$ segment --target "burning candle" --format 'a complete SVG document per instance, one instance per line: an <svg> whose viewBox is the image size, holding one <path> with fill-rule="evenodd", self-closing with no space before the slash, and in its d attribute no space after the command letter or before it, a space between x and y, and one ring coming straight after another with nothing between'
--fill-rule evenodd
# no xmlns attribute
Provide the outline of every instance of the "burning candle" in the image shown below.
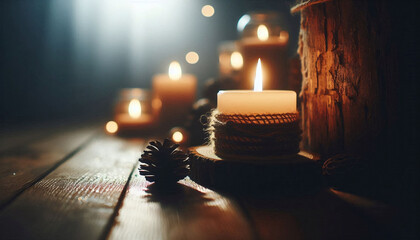
<svg viewBox="0 0 420 240"><path fill-rule="evenodd" d="M182 74L181 65L175 61L170 63L168 74L161 74L155 75L152 82L154 94L154 102L160 102L161 108L159 119L161 126L168 127L178 125L182 125L188 115L192 105L194 103L196 95L196 89L197 81L195 76L190 74Z"/></svg>
<svg viewBox="0 0 420 240"><path fill-rule="evenodd" d="M128 108L126 113L121 113L116 115L115 119L117 123L121 126L126 126L130 125L135 126L147 124L151 123L153 119L151 114L146 113L142 113L142 109L140 101L136 99L132 99L129 103Z"/></svg>
<svg viewBox="0 0 420 240"><path fill-rule="evenodd" d="M228 42L224 42L219 45L219 72L221 76L228 76L232 77L236 75L241 70L243 65L243 61L242 56L238 49L237 44L236 42L230 41L226 41Z"/></svg>
<svg viewBox="0 0 420 240"><path fill-rule="evenodd" d="M261 61L262 60L258 59L254 83L254 91L242 90L219 91L218 96L217 111L215 111L212 117L211 130L211 143L214 147L214 153L221 158L254 160L267 159L275 160L282 156L299 153L300 132L299 123L299 114L296 110L296 95L295 91L267 90L263 91L263 73Z"/></svg>
<svg viewBox="0 0 420 240"><path fill-rule="evenodd" d="M154 120L150 104L150 99L148 99L148 92L144 90L140 89L125 89L120 92L120 99L116 106L115 114L114 118L117 125L122 129L138 129L153 125Z"/></svg>
<svg viewBox="0 0 420 240"><path fill-rule="evenodd" d="M284 31L276 32L276 35L270 27L260 23L257 28L252 30L256 31L250 36L244 37L239 43L239 47L242 54L243 60L242 80L241 85L243 89L252 89L253 75L258 58L261 58L264 62L265 81L264 86L265 89L288 89L287 76L288 73L287 68L287 45L289 36L288 32Z"/></svg>
<svg viewBox="0 0 420 240"><path fill-rule="evenodd" d="M296 94L294 91L276 90L263 90L263 74L261 61L259 58L258 60L254 82L254 91L248 90L237 90L219 91L218 95L217 108L220 114L240 114L244 115L255 114L268 114L291 113L296 112Z"/></svg>

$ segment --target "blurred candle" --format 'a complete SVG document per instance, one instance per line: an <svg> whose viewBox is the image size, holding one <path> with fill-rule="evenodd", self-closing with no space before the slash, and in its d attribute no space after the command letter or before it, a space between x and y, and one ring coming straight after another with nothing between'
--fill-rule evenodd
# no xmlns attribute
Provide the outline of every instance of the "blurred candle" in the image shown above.
<svg viewBox="0 0 420 240"><path fill-rule="evenodd" d="M115 112L114 119L120 129L124 130L128 129L133 130L138 130L154 125L154 118L152 112L150 100L148 97L148 92L145 90L135 88L133 89L124 89L120 91L120 98L116 106Z"/></svg>
<svg viewBox="0 0 420 240"><path fill-rule="evenodd" d="M237 44L236 42L232 41L227 41L221 43L218 48L219 54L219 72L221 76L228 76L232 77L236 75L241 70L243 65L243 61L242 56L238 49Z"/></svg>
<svg viewBox="0 0 420 240"><path fill-rule="evenodd" d="M154 76L152 81L154 96L154 103L159 101L161 108L159 119L160 125L165 128L177 125L182 125L186 119L195 100L196 94L196 89L197 81L195 76L190 74L183 74L179 63L175 61L170 63L168 74L159 74Z"/></svg>
<svg viewBox="0 0 420 240"><path fill-rule="evenodd" d="M266 89L288 89L287 76L288 76L287 63L287 56L288 32L283 30L279 31L277 26L275 30L270 28L270 26L262 23L248 30L253 34L245 35L239 43L239 48L243 58L243 62L241 88L246 89L252 89L253 79L253 74L259 57L264 63L265 82L263 87Z"/></svg>

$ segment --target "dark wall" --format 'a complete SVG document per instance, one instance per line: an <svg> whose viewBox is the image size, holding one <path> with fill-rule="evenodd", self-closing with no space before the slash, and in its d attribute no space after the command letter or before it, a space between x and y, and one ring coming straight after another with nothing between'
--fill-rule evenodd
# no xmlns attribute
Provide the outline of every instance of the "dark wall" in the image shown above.
<svg viewBox="0 0 420 240"><path fill-rule="evenodd" d="M138 87L149 88L153 74L167 71L167 66L172 59L180 60L184 71L197 74L200 87L207 78L217 76L218 72L218 61L217 48L220 41L237 39L236 24L239 18L247 11L262 9L276 10L282 13L285 25L290 32L290 56L296 52L299 23L299 16L290 16L289 11L291 3L287 1L221 1L200 1L185 0L186 4L180 7L181 14L175 16L180 22L180 34L165 34L164 29L155 29L158 39L145 48L145 52L139 52L142 63L135 67L137 74L130 74L130 49L124 44L124 36L115 36L117 44L111 51L104 46L98 56L97 46L108 40L92 33L86 37L75 31L74 16L79 16L74 7L78 0L3 0L0 5L0 122L4 125L68 118L99 117L109 114L118 89L125 87ZM195 65L189 65L183 60L185 53L192 49L200 53L200 61ZM200 14L201 5L212 4L217 12L212 18L205 18ZM113 23L108 22L95 23L91 30ZM94 23L88 21L81 26L84 27ZM85 45L80 48L80 41ZM181 11L184 7L189 10ZM105 52L109 55L101 55Z"/></svg>

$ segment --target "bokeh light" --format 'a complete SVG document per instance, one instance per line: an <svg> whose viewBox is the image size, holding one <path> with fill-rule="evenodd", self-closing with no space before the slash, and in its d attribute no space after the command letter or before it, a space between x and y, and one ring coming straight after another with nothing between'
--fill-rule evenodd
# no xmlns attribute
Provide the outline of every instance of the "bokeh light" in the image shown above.
<svg viewBox="0 0 420 240"><path fill-rule="evenodd" d="M105 128L107 132L112 134L117 132L118 130L118 124L114 121L110 121L106 124Z"/></svg>
<svg viewBox="0 0 420 240"><path fill-rule="evenodd" d="M168 136L173 142L178 144L181 146L186 146L186 145L189 140L189 135L188 131L181 127L173 127L169 132Z"/></svg>
<svg viewBox="0 0 420 240"><path fill-rule="evenodd" d="M172 135L172 140L177 143L178 143L182 142L184 138L183 134L179 131L175 131Z"/></svg>
<svg viewBox="0 0 420 240"><path fill-rule="evenodd" d="M203 16L207 17L211 17L213 16L215 12L214 8L210 5L206 5L204 6L203 6L201 11L203 15Z"/></svg>
<svg viewBox="0 0 420 240"><path fill-rule="evenodd" d="M250 15L246 14L242 16L239 20L237 24L237 30L238 32L242 32L247 24L248 24L251 19Z"/></svg>
<svg viewBox="0 0 420 240"><path fill-rule="evenodd" d="M196 64L199 60L199 56L196 52L192 51L187 53L185 58L188 63L191 64Z"/></svg>

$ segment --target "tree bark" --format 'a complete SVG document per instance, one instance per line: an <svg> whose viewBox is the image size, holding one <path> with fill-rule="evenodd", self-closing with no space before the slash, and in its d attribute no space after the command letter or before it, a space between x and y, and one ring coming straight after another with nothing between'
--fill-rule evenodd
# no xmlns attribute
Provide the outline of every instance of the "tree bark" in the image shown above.
<svg viewBox="0 0 420 240"><path fill-rule="evenodd" d="M397 86L395 67L395 51L388 13L388 5L382 1L374 1L335 0L312 5L301 10L301 25L298 51L301 58L303 81L300 95L302 120L304 130L302 148L315 152L327 157L337 153L351 153L372 158L379 158L386 154L384 147L394 140L393 125L396 124Z"/></svg>

